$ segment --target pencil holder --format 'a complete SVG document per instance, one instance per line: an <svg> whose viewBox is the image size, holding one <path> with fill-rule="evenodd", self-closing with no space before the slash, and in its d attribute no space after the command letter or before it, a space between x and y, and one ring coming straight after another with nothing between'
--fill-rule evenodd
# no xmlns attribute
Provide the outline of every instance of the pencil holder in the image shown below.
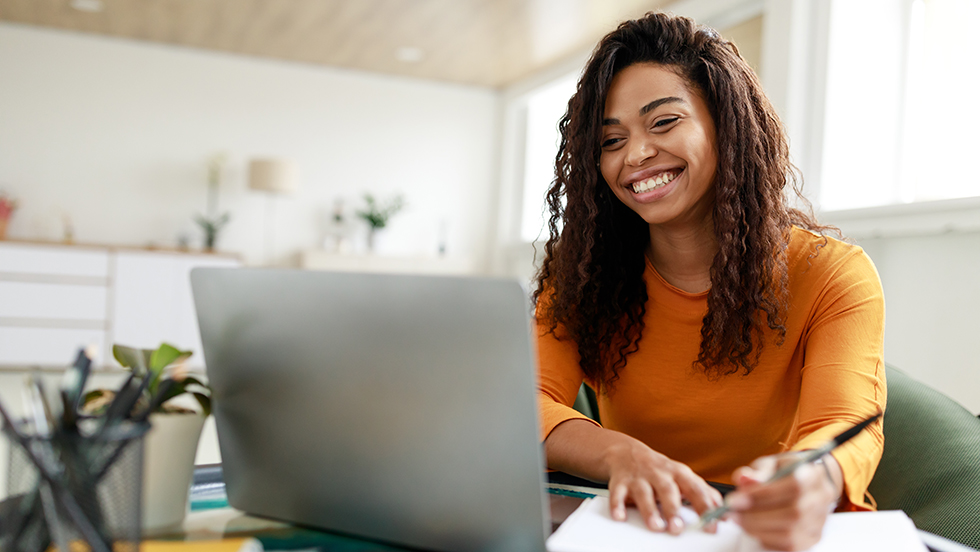
<svg viewBox="0 0 980 552"><path fill-rule="evenodd" d="M88 436L81 434L48 438L30 434L26 423L15 434L5 425L4 432L11 444L7 478L8 499L0 505L0 549L4 552L42 552L53 547L62 552L138 552L140 543L141 500L143 456L143 439L149 425L124 422L108 431L100 431Z"/></svg>

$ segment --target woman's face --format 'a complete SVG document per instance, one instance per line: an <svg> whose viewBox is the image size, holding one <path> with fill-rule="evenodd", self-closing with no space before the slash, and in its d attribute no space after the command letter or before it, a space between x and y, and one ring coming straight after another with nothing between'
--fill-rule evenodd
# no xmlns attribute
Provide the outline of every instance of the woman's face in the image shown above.
<svg viewBox="0 0 980 552"><path fill-rule="evenodd" d="M613 193L625 204L651 225L700 224L710 215L714 198L713 187L717 164L715 126L707 106L699 93L690 87L683 78L664 66L651 63L637 63L620 71L613 79L608 92L604 109L601 140L600 171Z"/></svg>

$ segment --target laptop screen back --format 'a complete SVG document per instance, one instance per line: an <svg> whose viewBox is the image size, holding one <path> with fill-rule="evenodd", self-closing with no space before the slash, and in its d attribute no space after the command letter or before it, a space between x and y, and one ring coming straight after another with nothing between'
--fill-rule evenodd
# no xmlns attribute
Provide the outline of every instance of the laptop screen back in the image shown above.
<svg viewBox="0 0 980 552"><path fill-rule="evenodd" d="M526 294L516 282L490 279L351 274L263 269L195 269L191 276L214 407L229 503L244 512L431 550L544 550L548 504L543 490L543 459L539 439Z"/></svg>

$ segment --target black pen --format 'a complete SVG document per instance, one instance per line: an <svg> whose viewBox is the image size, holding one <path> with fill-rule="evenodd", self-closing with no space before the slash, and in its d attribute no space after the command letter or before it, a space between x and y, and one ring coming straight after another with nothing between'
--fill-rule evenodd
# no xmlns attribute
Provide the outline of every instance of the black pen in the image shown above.
<svg viewBox="0 0 980 552"><path fill-rule="evenodd" d="M835 437L820 447L802 452L797 460L780 468L770 477L760 484L766 485L783 478L791 474L799 467L804 464L813 462L824 456L859 433L883 414L878 413L859 423ZM691 530L701 530L708 524L720 518L730 510L730 506L726 500L721 506L708 511L701 515L697 524L691 526Z"/></svg>

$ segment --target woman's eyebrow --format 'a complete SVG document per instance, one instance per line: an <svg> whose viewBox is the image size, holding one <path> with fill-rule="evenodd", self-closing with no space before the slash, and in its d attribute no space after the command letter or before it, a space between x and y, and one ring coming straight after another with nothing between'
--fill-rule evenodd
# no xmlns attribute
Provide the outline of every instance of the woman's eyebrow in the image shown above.
<svg viewBox="0 0 980 552"><path fill-rule="evenodd" d="M644 115L652 111L658 107L665 104L670 103L686 103L682 98L676 97L670 96L672 97L666 97L655 100L642 107L639 111L639 115Z"/></svg>
<svg viewBox="0 0 980 552"><path fill-rule="evenodd" d="M638 112L642 116L654 110L659 106L670 103L687 103L683 98L671 96L658 99L651 102L642 107ZM615 118L606 118L602 120L602 126L611 125L616 125L620 124L620 120Z"/></svg>

